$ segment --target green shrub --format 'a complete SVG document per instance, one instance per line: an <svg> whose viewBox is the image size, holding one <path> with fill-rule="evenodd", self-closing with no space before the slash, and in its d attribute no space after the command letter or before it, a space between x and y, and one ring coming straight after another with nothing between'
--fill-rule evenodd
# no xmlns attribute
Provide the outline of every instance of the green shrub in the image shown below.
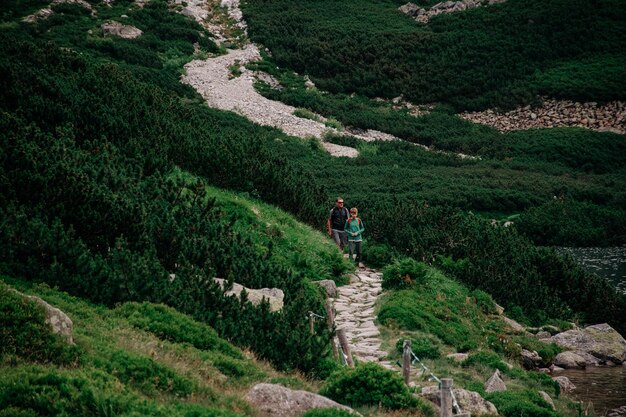
<svg viewBox="0 0 626 417"><path fill-rule="evenodd" d="M471 298L472 296L475 300L477 305L483 313L488 314L497 314L496 304L492 297L487 293L481 290L476 289L469 293Z"/></svg>
<svg viewBox="0 0 626 417"><path fill-rule="evenodd" d="M141 303L130 302L116 308L116 312L127 319L130 324L138 328L148 331L161 339L179 343L188 343L201 350L214 350L238 359L243 359L244 357L241 351L219 337L213 328L203 323L198 322L168 306L145 302Z"/></svg>
<svg viewBox="0 0 626 417"><path fill-rule="evenodd" d="M506 365L496 353L485 351L480 351L475 353L470 354L466 360L462 362L462 366L465 367L480 365L485 366L491 369L497 369L506 374L509 370L508 366Z"/></svg>
<svg viewBox="0 0 626 417"><path fill-rule="evenodd" d="M393 263L384 268L382 286L385 289L403 289L410 288L416 284L421 284L425 282L428 269L426 265L411 258L404 258L394 261Z"/></svg>
<svg viewBox="0 0 626 417"><path fill-rule="evenodd" d="M441 354L437 346L426 338L419 338L417 339L411 339L411 348L413 352L418 358L423 359L437 359L441 357ZM402 354L403 350L404 339L399 339L396 343L396 351Z"/></svg>
<svg viewBox="0 0 626 417"><path fill-rule="evenodd" d="M321 121L321 117L315 113L307 109L303 108L298 108L293 111L293 115L298 116L296 117L304 118L320 122Z"/></svg>
<svg viewBox="0 0 626 417"><path fill-rule="evenodd" d="M383 244L371 243L368 242L367 249L363 255L364 260L367 264L369 266L373 268L382 268L388 265L393 261L394 257L394 252L392 248L388 244L384 243Z"/></svg>
<svg viewBox="0 0 626 417"><path fill-rule="evenodd" d="M5 283L0 282L0 359L9 356L17 356L26 360L46 363L50 362L61 365L77 364L80 357L80 351L78 347L69 345L59 335L53 334L49 324L45 324L45 314L43 308L35 302L13 291Z"/></svg>
<svg viewBox="0 0 626 417"><path fill-rule="evenodd" d="M498 410L499 414L505 417L525 417L529 416L538 417L558 417L560 414L552 410L550 405L535 391L527 390L514 392L510 391L496 392L487 394L485 398L494 404Z"/></svg>
<svg viewBox="0 0 626 417"><path fill-rule="evenodd" d="M361 406L375 406L380 405L385 408L391 409L412 408L418 407L420 402L412 396L397 373L383 368L376 364L367 363L353 368L345 368L331 375L320 390L320 394L343 404L356 407Z"/></svg>
<svg viewBox="0 0 626 417"><path fill-rule="evenodd" d="M172 394L181 397L187 397L191 395L194 389L192 382L182 377L167 367L156 362L151 359L125 351L119 350L114 352L106 359L99 357L93 359L94 364L119 379L122 383L131 385L147 395L154 395L159 392Z"/></svg>

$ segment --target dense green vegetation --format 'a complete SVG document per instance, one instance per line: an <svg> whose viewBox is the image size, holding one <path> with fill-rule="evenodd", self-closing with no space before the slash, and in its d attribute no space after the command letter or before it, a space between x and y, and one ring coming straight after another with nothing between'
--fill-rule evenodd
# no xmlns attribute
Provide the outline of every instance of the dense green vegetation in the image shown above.
<svg viewBox="0 0 626 417"><path fill-rule="evenodd" d="M211 328L169 308L152 304L124 304L114 310L94 305L42 285L34 287L23 281L1 277L24 293L37 295L69 315L73 322L74 346L69 346L50 330L36 304L11 291L4 282L0 282L0 295L3 325L0 335L0 374L0 414L4 416L50 416L55 415L90 416L164 416L234 417L249 413L249 407L240 397L238 389L268 377L260 365L245 357L241 351L217 336ZM180 323L185 323L188 329L204 331L179 337L170 337L180 332ZM210 344L189 342L188 337L211 339ZM65 363L61 349L72 353L74 360ZM137 327L135 311L143 311L141 325ZM17 344L23 342L25 332L29 333L26 347Z"/></svg>
<svg viewBox="0 0 626 417"><path fill-rule="evenodd" d="M511 213L549 202L555 195L605 208L619 218L624 196L623 159L619 159L621 136L595 135L599 143L615 143L592 157L574 153L572 161L557 165L531 149L510 147L520 158L468 160L427 152L407 143L358 144L362 156L354 160L334 159L319 150L315 143L290 138L273 129L258 127L237 116L207 108L191 89L177 82L182 63L191 58L196 37L184 28L186 23L199 36L196 25L169 12L163 2L156 1L149 8L128 10L130 2L118 2L112 11L102 6L95 18L76 6L59 7L53 19L34 24L5 23L0 32L0 219L0 269L8 274L46 282L104 305L148 301L172 306L213 327L220 336L249 349L281 369L298 368L312 375L327 373L328 333L321 324L316 337L309 334L305 318L308 311L323 312L321 292L309 281L324 278L339 280L348 267L331 244L283 213L271 211L258 200L277 205L313 226L322 226L330 200L351 185L348 203L359 207L368 225L368 237L394 254L411 256L426 263L434 263L471 287L485 289L521 319L543 321L552 317L607 321L623 332L626 302L605 282L547 251L540 250L513 228L495 227L482 218L458 209ZM285 306L281 314L224 296L212 277L223 277L250 287L279 287L285 291ZM104 39L97 28L103 19L123 12L146 34L136 40ZM422 121L433 132L437 132L435 121L447 121L453 130L470 131L475 128L450 116L444 109ZM478 133L469 145L487 154L489 145ZM210 186L235 189L243 194L224 195ZM125 364L141 360L123 355L109 358ZM176 388L182 394L189 392L189 386L183 381ZM237 374L237 367L226 363L220 366ZM606 168L596 163L608 153ZM334 180L338 172L346 173L343 182ZM550 140L558 150L559 135ZM13 8L2 16L16 17ZM158 333L176 340L178 334ZM204 52L214 50L207 40ZM565 156L576 142L562 150ZM141 44L152 38L152 47Z"/></svg>
<svg viewBox="0 0 626 417"><path fill-rule="evenodd" d="M367 363L353 368L346 368L331 375L320 391L321 394L335 400L340 403L351 406L380 405L385 408L392 409L414 408L419 409L427 416L435 416L431 408L411 394L398 373L383 368L376 364Z"/></svg>
<svg viewBox="0 0 626 417"><path fill-rule="evenodd" d="M446 102L458 109L478 109L495 106L508 107L521 103L532 102L537 94L597 101L623 99L626 90L623 46L626 32L623 0L573 1L559 0L541 1L509 0L505 3L462 12L436 16L426 25L417 23L397 10L404 0L358 1L309 0L296 2L285 0L251 0L242 4L252 39L268 47L279 65L310 74L321 88L335 92L349 93L354 92L367 96L394 97L402 94L411 101L424 103Z"/></svg>
<svg viewBox="0 0 626 417"><path fill-rule="evenodd" d="M327 353L328 335L310 336L304 318L308 310L323 311L322 296L308 279L339 278L348 267L330 243L315 237L308 249L299 255L292 252L294 234L305 231L284 215L258 219L250 210L226 211L209 194L207 183L239 189L290 208L304 219L315 220L320 193L309 193L318 187L305 179L292 165L273 155L266 142L274 142L278 132L253 126L239 117L206 109L188 89L185 97L180 97L180 84L174 75L157 80L146 76L145 65L106 63L98 53L66 36L51 43L37 39L40 26L21 25L4 29L0 35L2 86L1 101L2 197L2 269L9 273L52 284L95 301L111 305L126 301L164 302L216 327L219 334L284 368L298 367L310 372ZM210 278L218 276L252 287L279 287L289 294L282 314L270 313L267 305L258 307L224 296ZM205 177L172 175L176 165ZM82 53L60 48L56 42L73 44ZM75 27L70 22L57 28L61 32ZM184 32L179 37L191 44Z"/></svg>
<svg viewBox="0 0 626 417"><path fill-rule="evenodd" d="M493 298L481 291L473 291L435 269L429 268L424 280L413 285L410 289L392 290L383 296L378 311L378 321L383 325L381 330L392 359L400 359L404 340L412 340L411 349L427 369L414 380L418 388L433 385L428 379L431 372L436 376L453 377L455 385L478 392L496 405L499 415L514 417L542 415L547 416L557 416L567 409L568 401L560 397L560 387L548 374L523 370L520 353L522 349L536 350L545 364L550 363L561 349L553 344L544 344L526 333L514 331L495 311ZM507 387L507 392L485 393L484 382L498 369ZM537 393L538 389L547 392L558 403L556 413ZM445 357L448 353L467 352L469 357L461 362Z"/></svg>

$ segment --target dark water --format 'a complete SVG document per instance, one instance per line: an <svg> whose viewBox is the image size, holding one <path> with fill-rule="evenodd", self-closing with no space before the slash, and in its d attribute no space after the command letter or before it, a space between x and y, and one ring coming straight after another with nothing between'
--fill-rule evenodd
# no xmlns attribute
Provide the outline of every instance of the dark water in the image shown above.
<svg viewBox="0 0 626 417"><path fill-rule="evenodd" d="M608 368L604 367L591 367L585 370L566 370L555 374L566 376L578 387L572 392L571 397L582 400L585 406L591 402L596 416L604 416L609 410L626 405L626 366ZM577 248L561 247L555 249L560 253L568 253L587 270L606 278L621 292L626 293L626 247L600 248Z"/></svg>
<svg viewBox="0 0 626 417"><path fill-rule="evenodd" d="M555 373L554 376L567 376L577 388L570 394L570 397L583 401L583 407L587 406L590 402L596 416L604 416L606 412L621 406L626 405L626 366L619 366L615 367L591 367L585 370L570 369Z"/></svg>
<svg viewBox="0 0 626 417"><path fill-rule="evenodd" d="M576 260L586 269L599 275L604 277L616 286L619 291L626 293L626 247L596 248L582 248L558 247L556 252L569 254Z"/></svg>

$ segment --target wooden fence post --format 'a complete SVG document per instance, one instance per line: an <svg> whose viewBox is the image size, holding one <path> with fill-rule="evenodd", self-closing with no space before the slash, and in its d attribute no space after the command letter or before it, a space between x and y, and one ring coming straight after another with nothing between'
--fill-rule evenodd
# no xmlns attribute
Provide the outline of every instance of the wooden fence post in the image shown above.
<svg viewBox="0 0 626 417"><path fill-rule="evenodd" d="M453 380L450 378L441 378L441 392L440 390L441 397L441 417L452 417L452 395L451 391L453 383Z"/></svg>
<svg viewBox="0 0 626 417"><path fill-rule="evenodd" d="M351 351L349 346L345 332L345 329L342 328L337 330L337 333L340 344L344 354L346 355L346 360L349 367L354 368L354 363L352 359Z"/></svg>
<svg viewBox="0 0 626 417"><path fill-rule="evenodd" d="M313 312L309 312L309 328L310 334L314 335L314 324L315 318L313 314Z"/></svg>
<svg viewBox="0 0 626 417"><path fill-rule="evenodd" d="M403 375L405 384L408 386L410 382L411 356L411 340L404 340L403 347L403 356L402 354L403 362Z"/></svg>

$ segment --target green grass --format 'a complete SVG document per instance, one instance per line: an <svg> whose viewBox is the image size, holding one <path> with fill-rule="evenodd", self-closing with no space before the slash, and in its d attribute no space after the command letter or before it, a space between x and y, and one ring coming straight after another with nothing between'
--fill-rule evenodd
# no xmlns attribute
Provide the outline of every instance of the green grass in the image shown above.
<svg viewBox="0 0 626 417"><path fill-rule="evenodd" d="M3 351L0 370L4 376L0 382L0 408L29 413L67 415L130 415L134 413L153 416L186 416L191 414L202 416L233 416L250 413L249 407L241 398L241 390L256 382L262 381L274 372L265 365L255 362L224 340L217 337L212 329L172 309L150 304L124 304L113 310L86 302L43 285L33 286L23 281L2 277L4 281L26 293L37 295L67 314L73 320L73 332L79 359L69 366L59 365L28 356L14 358ZM11 339L13 330L2 334ZM29 319L31 327L37 320Z"/></svg>
<svg viewBox="0 0 626 417"><path fill-rule="evenodd" d="M538 351L546 362L551 361L560 349L554 345L547 345L527 335L513 332L493 310L493 300L482 291L470 291L463 285L434 269L430 269L426 282L409 289L393 290L383 294L377 305L377 318L382 327L383 346L390 352L390 359L401 361L401 347L405 339L411 339L414 346L413 350L428 369L413 379L419 388L433 384L429 379L431 372L439 378L450 377L454 379L455 386L485 394L483 385L496 369L500 370L508 389L507 393L489 394L486 399L494 398L500 414L509 416L534 415L566 415L570 402L566 397L559 397L559 387L548 375L538 372L526 371L522 368L520 353L522 348ZM535 390L543 390L550 394L557 404L557 412L552 412L543 401L536 401ZM446 358L447 353L466 352L470 355L466 361L458 362ZM417 362L413 366L420 367Z"/></svg>
<svg viewBox="0 0 626 417"><path fill-rule="evenodd" d="M206 186L205 200L214 200L216 205L231 219L232 230L246 235L270 257L271 261L290 269L299 272L306 278L312 281L324 279L333 279L339 284L347 283L346 273L353 270L354 266L343 257L334 244L326 235L308 225L303 223L284 211L257 199L251 198L249 194L233 192L214 187ZM190 188L199 179L188 173L175 169L169 177L180 181Z"/></svg>

